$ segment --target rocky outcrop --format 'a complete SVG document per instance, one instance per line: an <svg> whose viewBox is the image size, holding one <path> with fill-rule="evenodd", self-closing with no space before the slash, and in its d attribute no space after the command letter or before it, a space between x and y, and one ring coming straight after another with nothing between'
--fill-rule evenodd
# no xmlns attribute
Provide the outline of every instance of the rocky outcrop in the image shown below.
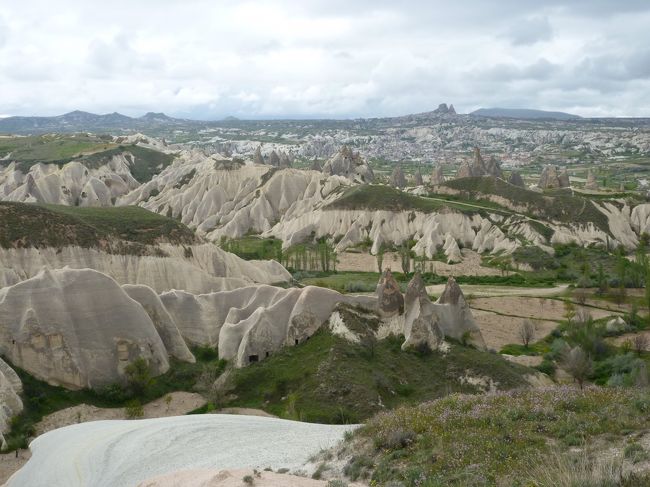
<svg viewBox="0 0 650 487"><path fill-rule="evenodd" d="M268 164L275 167L279 167L280 165L280 158L276 152L275 150L272 150L268 157Z"/></svg>
<svg viewBox="0 0 650 487"><path fill-rule="evenodd" d="M53 271L45 270L34 277L0 290L0 322L4 325L0 330L0 354L9 358L11 362L40 379L70 388L96 388L124 380L124 368L135 359L141 357L147 360L152 374L157 375L169 370L169 356L189 360L191 355L178 339L178 330L173 330L173 324L160 321L157 327L142 306L134 300L110 277L90 269L62 269ZM168 351L158 329L164 329L171 347ZM132 291L144 297L141 290Z"/></svg>
<svg viewBox="0 0 650 487"><path fill-rule="evenodd" d="M126 194L140 185L131 174L131 167L135 157L127 151L111 157L107 163L97 168L89 168L78 162L74 161L60 167L55 164L35 164L25 174L13 162L5 168L0 167L0 200L6 201L48 203L72 206L112 206L117 198Z"/></svg>
<svg viewBox="0 0 650 487"><path fill-rule="evenodd" d="M457 171L456 175L456 179L471 177L473 176L473 172L471 167L470 166L469 162L465 161L463 161L460 165Z"/></svg>
<svg viewBox="0 0 650 487"><path fill-rule="evenodd" d="M353 152L348 146L343 146L332 158L327 161L323 167L323 173L329 175L336 175L341 176L359 183L370 183L374 181L374 175L372 170L358 152Z"/></svg>
<svg viewBox="0 0 650 487"><path fill-rule="evenodd" d="M332 290L310 286L302 289L294 288L286 289L269 286L251 286L232 291L195 295L181 291L173 291L161 294L160 299L175 322L179 324L180 333L190 344L218 347L220 358L232 361L236 366L241 367L253 362L262 360L282 348L304 342L328 319L337 303L350 303L372 308L376 307L376 298L367 296L342 295Z"/></svg>
<svg viewBox="0 0 650 487"><path fill-rule="evenodd" d="M462 255L460 249L456 240L449 234L446 234L445 241L443 247L444 252L448 263L457 263L462 261Z"/></svg>
<svg viewBox="0 0 650 487"><path fill-rule="evenodd" d="M432 171L430 182L431 185L434 186L442 184L445 180L443 171L442 166L438 165L436 165Z"/></svg>
<svg viewBox="0 0 650 487"><path fill-rule="evenodd" d="M404 188L406 185L406 179L403 171L401 165L397 165L394 169L391 175L390 182L391 186L398 188Z"/></svg>
<svg viewBox="0 0 650 487"><path fill-rule="evenodd" d="M416 186L421 186L424 184L422 174L419 166L416 170L414 177L414 182Z"/></svg>
<svg viewBox="0 0 650 487"><path fill-rule="evenodd" d="M59 248L36 248L0 249L0 262L9 267L0 266L0 283L11 284L36 276L43 268L56 269L67 267L78 269L89 268L110 276L121 284L141 284L153 288L157 293L173 289L182 289L195 293L203 293L237 288L256 283L271 284L290 281L291 275L276 261L246 261L211 244L184 246L160 244L157 248L161 256L149 255L142 256L110 254L97 249L68 246Z"/></svg>
<svg viewBox="0 0 650 487"><path fill-rule="evenodd" d="M524 188L526 187L525 183L523 179L518 171L512 171L508 179L508 183L512 184L512 185Z"/></svg>
<svg viewBox="0 0 650 487"><path fill-rule="evenodd" d="M408 284L404 299L404 304L405 312L403 333L406 339L402 345L403 350L410 348L418 348L422 346L426 346L431 350L436 350L442 342L444 338L443 333L438 324L438 318L436 312L436 308L429 298L426 289L425 284L419 272L417 272Z"/></svg>
<svg viewBox="0 0 650 487"><path fill-rule="evenodd" d="M568 174L564 168L560 173L557 167L558 166L548 165L544 167L537 186L541 189L552 189L565 188L570 186Z"/></svg>
<svg viewBox="0 0 650 487"><path fill-rule="evenodd" d="M20 396L23 390L21 380L13 369L4 361L0 358L0 451L5 449L7 445L3 434L10 430L10 423L11 419L23 410L23 403Z"/></svg>
<svg viewBox="0 0 650 487"><path fill-rule="evenodd" d="M315 158L310 167L310 170L321 172L322 172L323 169L321 164L319 160Z"/></svg>
<svg viewBox="0 0 650 487"><path fill-rule="evenodd" d="M595 176L592 170L589 170L586 182L584 188L587 190L593 191L597 191L599 188L599 186Z"/></svg>
<svg viewBox="0 0 650 487"><path fill-rule="evenodd" d="M385 318L402 314L404 310L404 298L401 292L399 285L391 273L390 269L386 269L382 274L378 283L376 290L378 301L378 311L380 315Z"/></svg>
<svg viewBox="0 0 650 487"><path fill-rule="evenodd" d="M439 326L446 337L450 337L460 341L466 341L471 344L480 349L486 348L480 329L474 320L469 306L464 297L462 290L453 277L450 277L442 294L434 304Z"/></svg>
<svg viewBox="0 0 650 487"><path fill-rule="evenodd" d="M457 173L456 178L490 176L502 178L503 176L500 165L493 155L486 164L477 146L474 150L472 162L463 161L460 166Z"/></svg>
<svg viewBox="0 0 650 487"><path fill-rule="evenodd" d="M261 146L258 146L255 151L253 157L253 163L259 165L263 165L264 161L261 150Z"/></svg>

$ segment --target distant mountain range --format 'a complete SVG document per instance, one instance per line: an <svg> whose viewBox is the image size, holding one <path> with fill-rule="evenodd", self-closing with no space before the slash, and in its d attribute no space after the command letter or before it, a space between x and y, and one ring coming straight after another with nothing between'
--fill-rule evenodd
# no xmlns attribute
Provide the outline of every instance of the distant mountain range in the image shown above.
<svg viewBox="0 0 650 487"><path fill-rule="evenodd" d="M581 119L582 117L576 115L563 112L537 110L533 109L505 108L481 108L469 114L475 116L498 118L529 119L571 120Z"/></svg>
<svg viewBox="0 0 650 487"><path fill-rule="evenodd" d="M156 113L150 112L138 118L129 117L116 112L100 115L82 111L74 111L63 115L47 117L38 117L15 116L0 119L0 133L41 133L54 132L103 131L119 129L130 130L148 129L156 126L185 125L189 121L169 117L163 113Z"/></svg>

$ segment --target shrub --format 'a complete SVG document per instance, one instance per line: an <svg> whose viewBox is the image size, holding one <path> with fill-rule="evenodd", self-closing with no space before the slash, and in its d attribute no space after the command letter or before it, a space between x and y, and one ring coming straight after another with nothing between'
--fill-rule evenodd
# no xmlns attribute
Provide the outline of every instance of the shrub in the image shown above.
<svg viewBox="0 0 650 487"><path fill-rule="evenodd" d="M629 460L633 463L638 463L647 460L650 456L643 446L636 442L634 442L627 445L624 450L624 457Z"/></svg>
<svg viewBox="0 0 650 487"><path fill-rule="evenodd" d="M576 346L568 351L563 358L563 367L578 383L582 390L584 382L592 372L593 368L593 363L590 358L580 346Z"/></svg>
<svg viewBox="0 0 650 487"><path fill-rule="evenodd" d="M532 469L529 479L523 484L538 487L575 487L579 486L608 487L620 486L624 477L621 463L615 459L610 458L600 459L596 461L589 458L584 452L577 455L559 454L549 457L542 457Z"/></svg>
<svg viewBox="0 0 650 487"><path fill-rule="evenodd" d="M402 449L407 447L414 442L416 436L415 432L411 430L399 429L392 431L388 434L383 443L382 447L394 450Z"/></svg>
<svg viewBox="0 0 650 487"><path fill-rule="evenodd" d="M142 405L139 400L135 399L127 403L125 410L125 415L127 419L136 419L144 417L144 410Z"/></svg>
<svg viewBox="0 0 650 487"><path fill-rule="evenodd" d="M148 388L151 384L153 380L152 379L148 362L143 357L139 357L124 368L129 387L135 396L142 396L146 394Z"/></svg>
<svg viewBox="0 0 650 487"><path fill-rule="evenodd" d="M370 469L372 468L373 464L372 460L368 457L364 455L359 455L357 456L353 456L343 469L343 473L352 480L355 481L359 479L366 479L370 474Z"/></svg>
<svg viewBox="0 0 650 487"><path fill-rule="evenodd" d="M252 485L254 484L254 480L253 476L249 475L247 475L242 478L242 480L243 482L248 485Z"/></svg>
<svg viewBox="0 0 650 487"><path fill-rule="evenodd" d="M553 361L546 358L544 358L544 359L536 368L536 369L545 374L551 376L553 376L555 372L556 368L556 367Z"/></svg>
<svg viewBox="0 0 650 487"><path fill-rule="evenodd" d="M348 487L348 484L341 480L337 480L331 480L327 483L326 487Z"/></svg>

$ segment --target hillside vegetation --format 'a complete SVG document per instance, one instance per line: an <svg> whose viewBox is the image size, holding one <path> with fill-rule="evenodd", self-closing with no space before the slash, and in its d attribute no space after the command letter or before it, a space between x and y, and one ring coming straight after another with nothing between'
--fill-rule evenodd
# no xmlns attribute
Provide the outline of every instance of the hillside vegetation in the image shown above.
<svg viewBox="0 0 650 487"><path fill-rule="evenodd" d="M198 242L194 232L180 222L135 206L102 208L72 207L56 205L42 205L8 202L0 202L0 247L13 248L78 246L86 248L97 247L117 253L138 253L143 251L143 246L166 242L177 244L190 244Z"/></svg>
<svg viewBox="0 0 650 487"><path fill-rule="evenodd" d="M609 232L607 217L597 209L593 202L586 198L559 191L543 193L533 191L510 184L498 178L488 177L471 177L451 180L443 184L444 186L463 193L470 199L481 199L491 195L506 199L515 207L525 207L530 215L540 218L568 223L579 223L586 224L591 222L596 227L604 231Z"/></svg>
<svg viewBox="0 0 650 487"><path fill-rule="evenodd" d="M567 386L540 390L519 390L479 396L455 394L445 398L413 407L405 407L379 414L355 433L348 448L351 458L345 471L354 479L371 478L378 486L390 481L400 481L406 486L492 486L501 485L528 487L559 485L566 486L649 486L650 477L638 475L620 475L620 470L612 468L608 476L589 483L586 478L571 480L571 471L577 470L577 463L566 462L568 472L553 472L553 458L568 458L570 448L586 448L608 450L617 446L629 461L648 459L648 453L636 438L650 428L650 398L646 391L612 388L607 389L594 387L583 390ZM539 483L544 476L551 482Z"/></svg>
<svg viewBox="0 0 650 487"><path fill-rule="evenodd" d="M478 393L482 388L461 380L464 376L484 377L497 383L499 388L508 389L528 385L524 376L535 371L509 362L497 355L454 344L447 353L436 351L405 352L400 349L404 337L390 337L381 341L368 340L359 344L351 343L322 329L305 342L295 347L287 347L261 362L233 371L229 381L228 398L221 405L260 408L284 418L326 423L355 423L365 420L377 412L404 404L413 404L441 397L453 392ZM351 316L345 316L346 324L353 323Z"/></svg>

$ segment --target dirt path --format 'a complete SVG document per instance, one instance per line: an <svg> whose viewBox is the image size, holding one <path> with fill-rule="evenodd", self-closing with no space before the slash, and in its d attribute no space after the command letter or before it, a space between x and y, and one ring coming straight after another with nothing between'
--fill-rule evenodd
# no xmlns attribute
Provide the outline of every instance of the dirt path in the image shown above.
<svg viewBox="0 0 650 487"><path fill-rule="evenodd" d="M567 290L568 286L564 284L553 287L543 288L518 287L506 286L484 285L471 285L463 284L461 287L466 297L489 297L512 296L539 297L544 297L559 296ZM427 286L427 291L429 295L439 296L445 288L445 284Z"/></svg>

